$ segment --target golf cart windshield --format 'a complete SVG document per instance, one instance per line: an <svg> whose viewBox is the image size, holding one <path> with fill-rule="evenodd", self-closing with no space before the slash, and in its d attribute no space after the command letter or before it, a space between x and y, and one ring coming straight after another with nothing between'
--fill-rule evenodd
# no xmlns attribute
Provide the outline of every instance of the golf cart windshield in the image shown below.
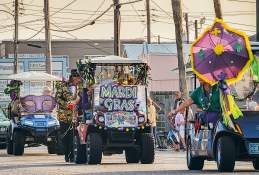
<svg viewBox="0 0 259 175"><path fill-rule="evenodd" d="M148 71L148 67L146 63L139 59L135 59L123 58L115 56L107 56L109 57L104 57L89 59L79 60L78 67L80 74L83 78L85 80L94 87L94 92L93 111L97 113L101 111L105 117L104 122L106 127L110 128L117 127L137 127L139 123L138 122L138 115L146 116L147 111L146 108L146 86Z"/></svg>

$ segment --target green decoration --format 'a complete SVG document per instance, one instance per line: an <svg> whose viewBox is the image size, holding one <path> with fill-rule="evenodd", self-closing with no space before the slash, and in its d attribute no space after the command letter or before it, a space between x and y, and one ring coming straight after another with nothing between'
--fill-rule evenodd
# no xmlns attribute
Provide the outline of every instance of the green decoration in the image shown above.
<svg viewBox="0 0 259 175"><path fill-rule="evenodd" d="M150 74L150 67L148 65L144 64L137 64L135 67L137 79L135 84L141 84L146 85L148 84L148 80L150 80L151 79Z"/></svg>
<svg viewBox="0 0 259 175"><path fill-rule="evenodd" d="M236 43L234 47L235 47L235 51L238 53L240 53L242 49L241 43L239 42L237 43Z"/></svg>
<svg viewBox="0 0 259 175"><path fill-rule="evenodd" d="M259 57L255 56L254 55L254 59L251 66L251 72L253 76L254 81L259 82Z"/></svg>
<svg viewBox="0 0 259 175"><path fill-rule="evenodd" d="M200 61L201 60L205 59L204 58L204 54L205 56L204 51L203 49L200 49L199 54Z"/></svg>
<svg viewBox="0 0 259 175"><path fill-rule="evenodd" d="M86 80L89 86L93 85L95 82L95 72L96 66L89 61L90 62L82 63L82 62L80 59L77 63L77 68L81 77L85 80Z"/></svg>

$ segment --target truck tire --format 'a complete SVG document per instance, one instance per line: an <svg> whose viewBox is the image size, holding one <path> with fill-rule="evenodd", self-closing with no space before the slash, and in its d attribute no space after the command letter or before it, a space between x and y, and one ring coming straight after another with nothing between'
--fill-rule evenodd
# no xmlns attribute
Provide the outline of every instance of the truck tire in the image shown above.
<svg viewBox="0 0 259 175"><path fill-rule="evenodd" d="M223 172L231 172L234 170L235 162L235 146L234 142L231 137L227 136L223 136L218 139L216 150L216 159L217 163L218 171Z"/></svg>
<svg viewBox="0 0 259 175"><path fill-rule="evenodd" d="M102 138L100 134L98 133L90 133L87 135L86 148L86 155L87 163L90 164L100 164L102 159Z"/></svg>
<svg viewBox="0 0 259 175"><path fill-rule="evenodd" d="M142 164L152 164L154 161L155 154L154 145L154 139L153 134L149 133L145 133L141 134L140 138L141 140L140 139L141 146L140 144L141 148L141 151L140 160Z"/></svg>
<svg viewBox="0 0 259 175"><path fill-rule="evenodd" d="M126 162L129 163L139 163L140 157L140 153L139 149L135 148L127 148L125 151Z"/></svg>
<svg viewBox="0 0 259 175"><path fill-rule="evenodd" d="M25 140L23 132L19 131L15 131L13 137L13 154L16 155L23 155L24 151L24 148Z"/></svg>
<svg viewBox="0 0 259 175"><path fill-rule="evenodd" d="M191 150L192 149L191 147L191 143L190 139L188 139L187 146L186 156L187 162L187 166L189 170L202 170L204 166L204 159L201 157L193 157Z"/></svg>
<svg viewBox="0 0 259 175"><path fill-rule="evenodd" d="M86 144L80 144L80 141L78 135L74 135L73 142L73 143L74 159L76 164L85 164L87 162L86 159Z"/></svg>
<svg viewBox="0 0 259 175"><path fill-rule="evenodd" d="M255 170L259 170L259 158L255 158L257 159L253 160L253 166Z"/></svg>
<svg viewBox="0 0 259 175"><path fill-rule="evenodd" d="M47 146L48 152L48 154L56 154L56 145L53 143L52 143Z"/></svg>
<svg viewBox="0 0 259 175"><path fill-rule="evenodd" d="M8 139L7 148L7 154L12 155L13 153L13 141L9 140Z"/></svg>

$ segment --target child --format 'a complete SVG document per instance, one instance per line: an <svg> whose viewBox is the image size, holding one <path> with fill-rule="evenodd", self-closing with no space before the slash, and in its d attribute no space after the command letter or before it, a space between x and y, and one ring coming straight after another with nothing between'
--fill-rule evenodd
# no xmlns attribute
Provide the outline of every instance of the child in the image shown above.
<svg viewBox="0 0 259 175"><path fill-rule="evenodd" d="M184 114L184 110L182 110L176 114L175 121L175 127L178 132L178 135L183 145L183 146L185 150L186 145L185 144L185 125Z"/></svg>

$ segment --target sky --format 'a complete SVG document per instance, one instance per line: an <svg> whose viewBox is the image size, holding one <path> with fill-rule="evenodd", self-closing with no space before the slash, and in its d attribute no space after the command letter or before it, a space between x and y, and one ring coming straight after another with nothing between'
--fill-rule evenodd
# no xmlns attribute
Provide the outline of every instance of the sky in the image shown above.
<svg viewBox="0 0 259 175"><path fill-rule="evenodd" d="M110 10L92 25L83 28L72 32L60 32L62 31L76 28L91 21L103 12L112 4L112 0L50 0L50 11L51 29L60 31L51 31L52 39L113 39L113 8ZM256 27L255 0L221 0L224 20L232 27L244 31L249 35L255 34ZM22 4L20 5L19 26L19 39L44 39L44 33L43 0L19 0ZM174 32L174 25L173 21L171 0L150 0L151 16L151 25L152 41L156 42L159 34L162 41L173 42L175 37ZM145 0L132 4L123 5L121 8L121 39L146 39L146 23ZM194 20L199 20L199 35L207 27L211 25L215 16L214 13L213 0L183 0L183 12L189 13L190 40L194 40ZM0 35L0 40L8 40L13 39L14 22L11 15L3 12L1 10L5 10L13 14L13 0L0 0ZM120 0L120 2L128 2L134 0ZM205 19L202 25L200 23L201 19Z"/></svg>

